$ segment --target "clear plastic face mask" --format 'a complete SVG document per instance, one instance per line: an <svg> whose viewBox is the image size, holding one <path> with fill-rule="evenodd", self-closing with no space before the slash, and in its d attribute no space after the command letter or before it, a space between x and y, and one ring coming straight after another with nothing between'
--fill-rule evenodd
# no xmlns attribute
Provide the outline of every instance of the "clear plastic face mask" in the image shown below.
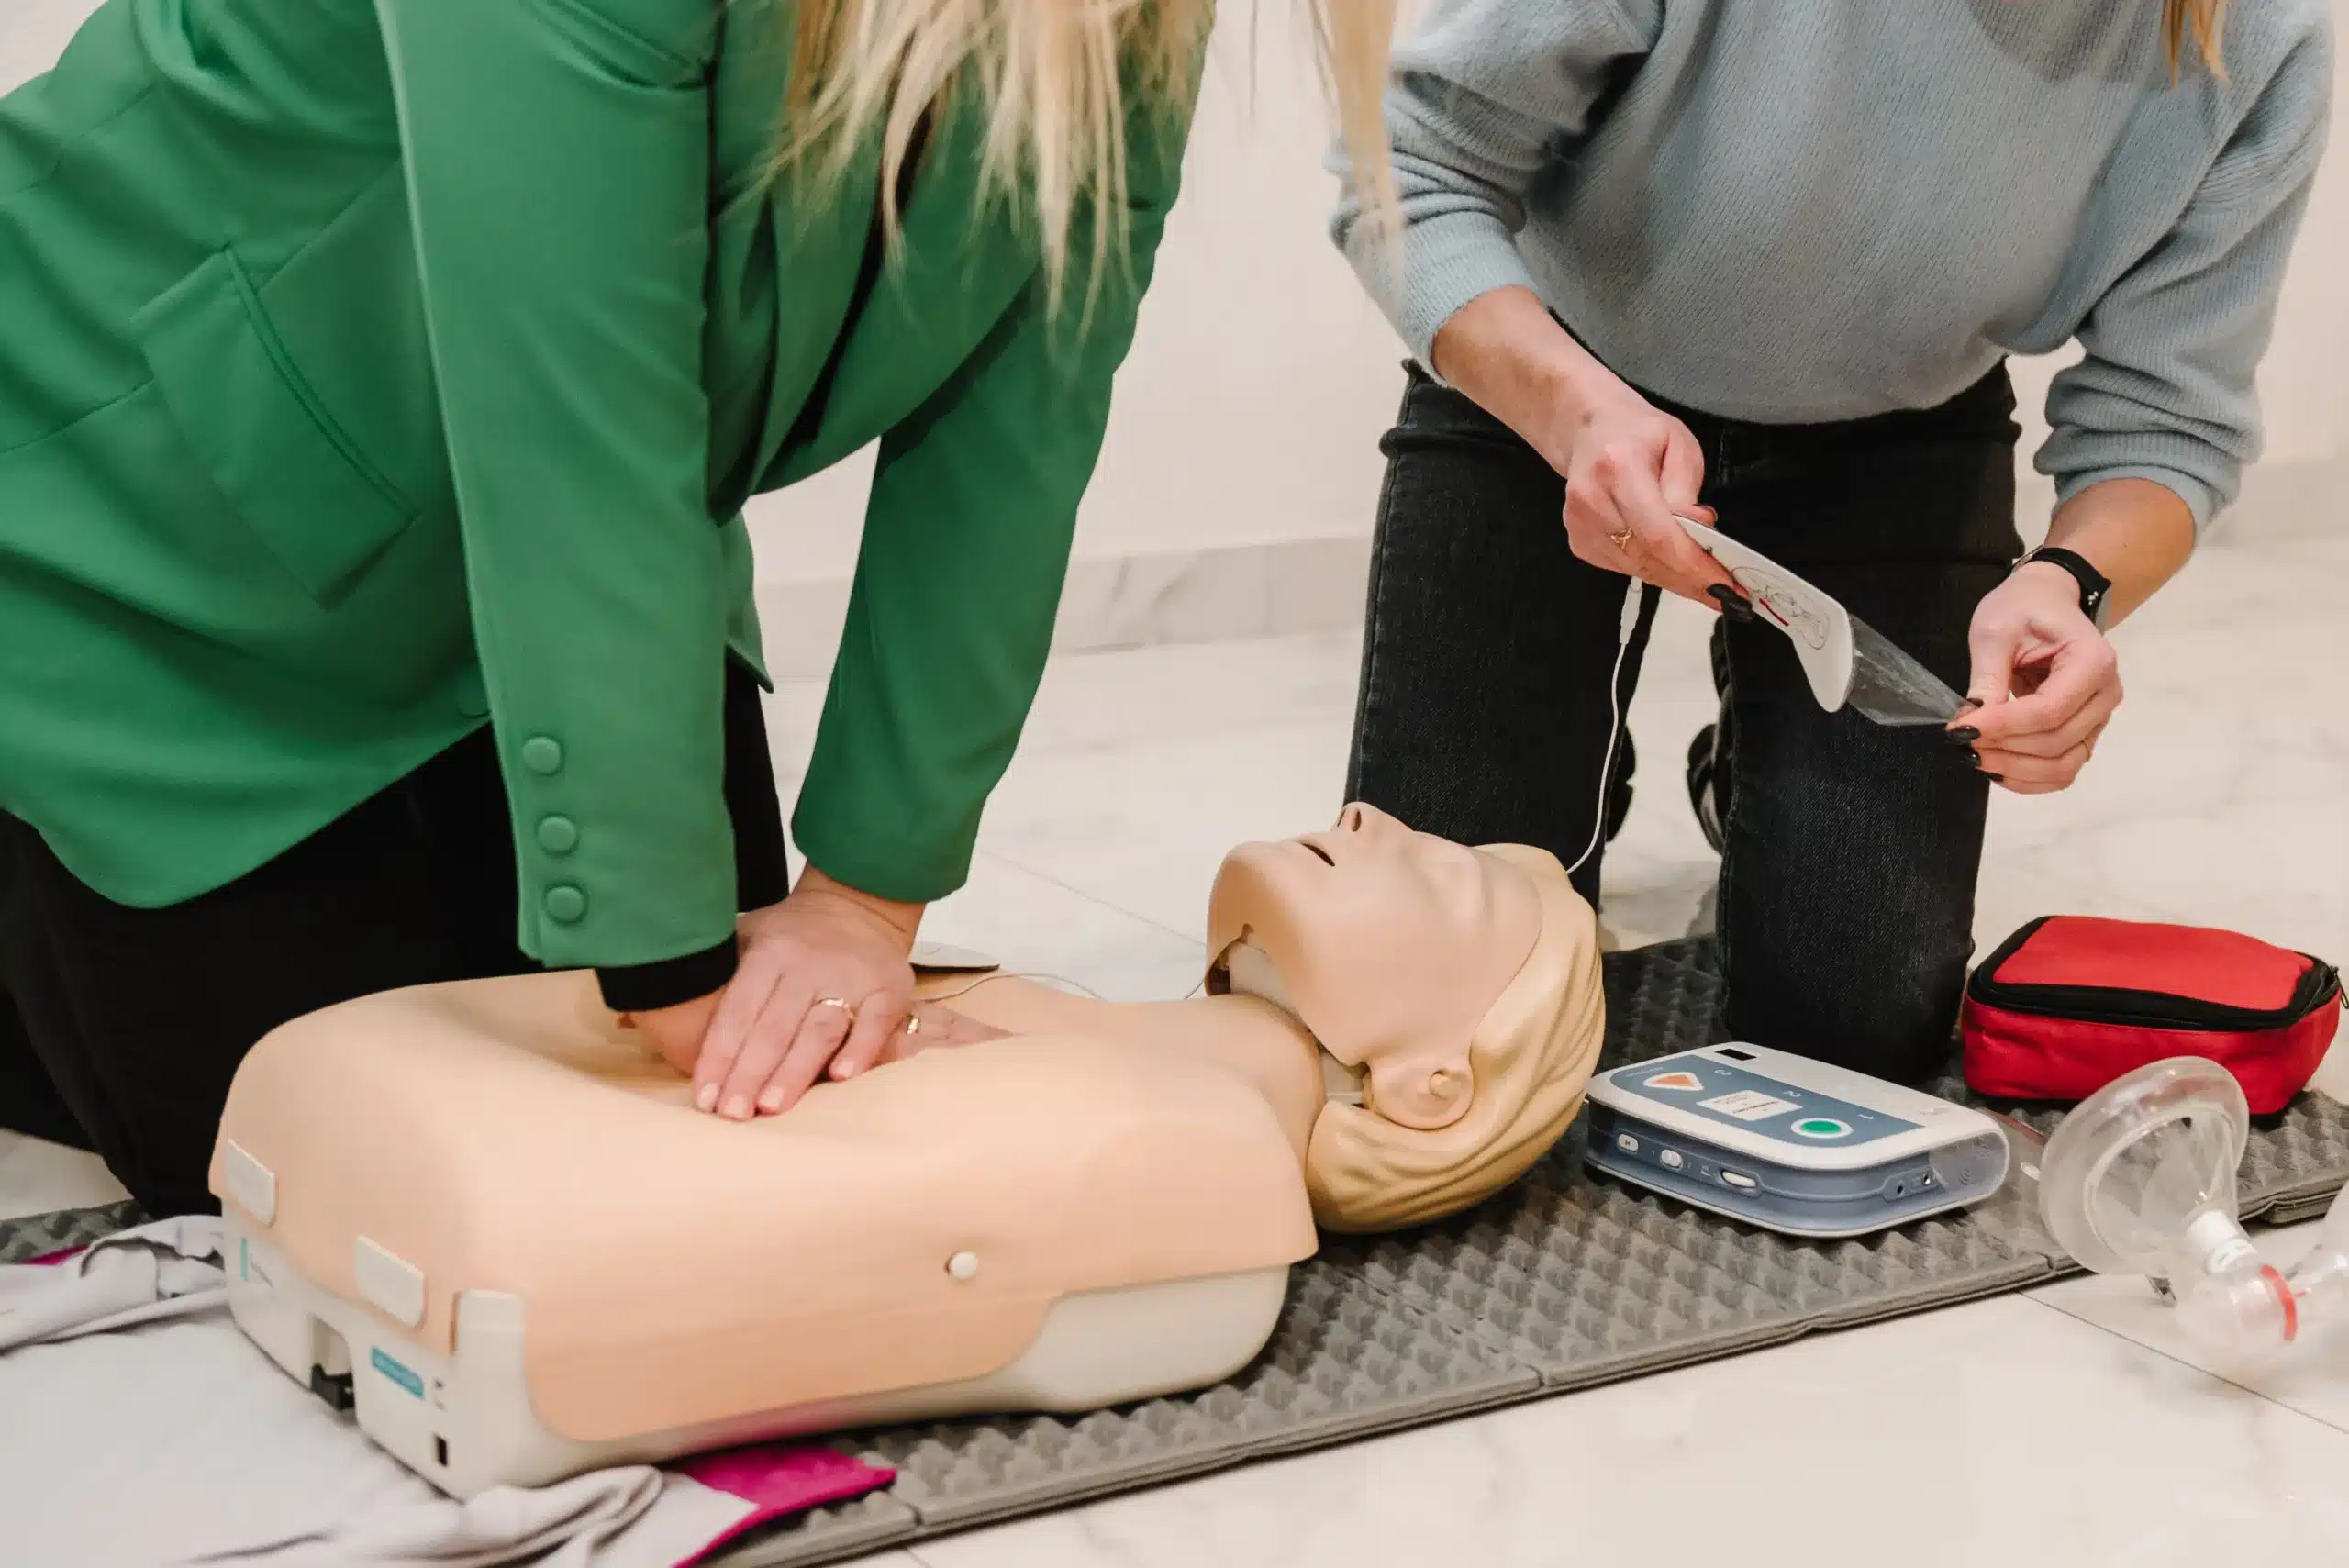
<svg viewBox="0 0 2349 1568"><path fill-rule="evenodd" d="M2349 1314L2349 1205L2337 1201L2314 1248L2288 1274L2265 1262L2239 1224L2235 1180L2248 1136L2248 1112L2240 1086L2223 1068L2202 1059L2178 1058L2136 1070L2080 1104L2051 1137L2041 1161L2041 1209L2052 1234L2081 1265L2098 1273L2149 1276L2176 1299L2179 1329L2199 1350L2224 1366L2255 1366Z"/></svg>

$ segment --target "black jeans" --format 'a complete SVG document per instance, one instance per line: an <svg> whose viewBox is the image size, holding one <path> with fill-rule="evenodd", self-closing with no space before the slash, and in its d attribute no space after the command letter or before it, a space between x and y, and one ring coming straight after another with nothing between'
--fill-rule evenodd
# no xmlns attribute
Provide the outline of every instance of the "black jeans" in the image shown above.
<svg viewBox="0 0 2349 1568"><path fill-rule="evenodd" d="M78 881L28 825L0 812L0 1125L93 1148L146 1210L157 1216L213 1210L206 1170L231 1079L249 1048L279 1024L336 1003L401 986L531 972L539 968L517 945L514 835L491 732L484 728L258 870L217 890L165 909L135 909L110 902ZM745 910L778 901L787 890L783 826L755 682L739 668L729 673L726 702L726 793L734 824L740 903Z"/></svg>
<svg viewBox="0 0 2349 1568"><path fill-rule="evenodd" d="M1382 443L1389 463L1375 540L1349 793L1419 828L1463 842L1527 842L1573 863L1592 839L1627 580L1575 558L1561 523L1564 482L1526 443L1470 400L1412 370L1397 424ZM1852 711L1821 712L1783 634L1761 622L1726 627L1730 730L1718 925L1728 1030L1735 1037L1912 1083L1946 1061L1967 959L1988 784L1935 728L1882 728ZM1798 571L1963 692L1971 613L2021 551L2013 520L2014 398L2003 367L1940 407L1830 424L1758 427L1660 404L1689 425L1707 458L1706 503L1724 529ZM1627 707L1652 617L1642 613L1623 663L1622 698ZM1575 878L1595 904L1603 843Z"/></svg>

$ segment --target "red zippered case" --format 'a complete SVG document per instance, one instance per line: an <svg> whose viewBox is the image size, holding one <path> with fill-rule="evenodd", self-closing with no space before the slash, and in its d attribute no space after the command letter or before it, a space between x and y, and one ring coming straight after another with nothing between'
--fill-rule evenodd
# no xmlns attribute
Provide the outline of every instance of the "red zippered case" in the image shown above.
<svg viewBox="0 0 2349 1568"><path fill-rule="evenodd" d="M1962 1023L1965 1078L1976 1093L2000 1099L2077 1101L2141 1064L2176 1056L2204 1057L2228 1068L2241 1083L2254 1115L2278 1113L2308 1084L2332 1041L2343 1008L2340 975L2330 963L2232 931L2058 915L2026 924L1977 967L1967 986Z"/></svg>

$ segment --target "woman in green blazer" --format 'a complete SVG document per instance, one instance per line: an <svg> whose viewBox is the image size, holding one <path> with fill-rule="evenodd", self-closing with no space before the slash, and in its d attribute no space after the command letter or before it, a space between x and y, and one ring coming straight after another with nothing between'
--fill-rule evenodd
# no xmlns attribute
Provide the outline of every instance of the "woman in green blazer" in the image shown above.
<svg viewBox="0 0 2349 1568"><path fill-rule="evenodd" d="M1208 0L1128 7L1008 0L974 8L896 0L106 0L53 72L0 101L0 1042L28 1043L89 1139L149 1208L196 1208L226 1084L257 1035L298 1012L393 985L529 968L589 966L721 1114L781 1110L818 1075L870 1062L910 1015L909 945L923 906L964 880L982 807L1011 754L1044 662L1076 513L1178 176ZM880 442L849 622L793 826L811 867L791 896L752 676L759 661L742 504Z"/></svg>

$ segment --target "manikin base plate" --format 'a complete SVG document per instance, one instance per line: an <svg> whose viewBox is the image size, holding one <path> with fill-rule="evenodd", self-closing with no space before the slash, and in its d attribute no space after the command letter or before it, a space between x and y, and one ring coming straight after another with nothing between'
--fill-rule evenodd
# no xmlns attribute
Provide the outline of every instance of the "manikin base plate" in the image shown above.
<svg viewBox="0 0 2349 1568"><path fill-rule="evenodd" d="M842 1437L838 1446L898 1470L890 1492L807 1516L713 1560L738 1568L818 1563L1203 1473L1779 1343L1803 1336L2025 1287L2070 1271L2028 1201L2010 1193L1984 1207L1849 1241L1805 1241L1757 1231L1584 1172L1581 1123L1515 1187L1454 1220L1394 1238L1327 1240L1319 1256L1293 1271L1284 1319L1269 1349L1234 1380L1200 1393L1083 1416L962 1419ZM1607 957L1609 1067L1721 1040L1715 1018L1719 984L1710 941L1695 940ZM2243 1214L2284 1222L2310 1217L2349 1179L2349 1108L2312 1093L2254 1129L2243 1176ZM22 1259L94 1240L139 1218L122 1207L0 1224L0 1261ZM2022 1116L2043 1132L2061 1114L2050 1109ZM1954 1074L1936 1092L1965 1097Z"/></svg>

